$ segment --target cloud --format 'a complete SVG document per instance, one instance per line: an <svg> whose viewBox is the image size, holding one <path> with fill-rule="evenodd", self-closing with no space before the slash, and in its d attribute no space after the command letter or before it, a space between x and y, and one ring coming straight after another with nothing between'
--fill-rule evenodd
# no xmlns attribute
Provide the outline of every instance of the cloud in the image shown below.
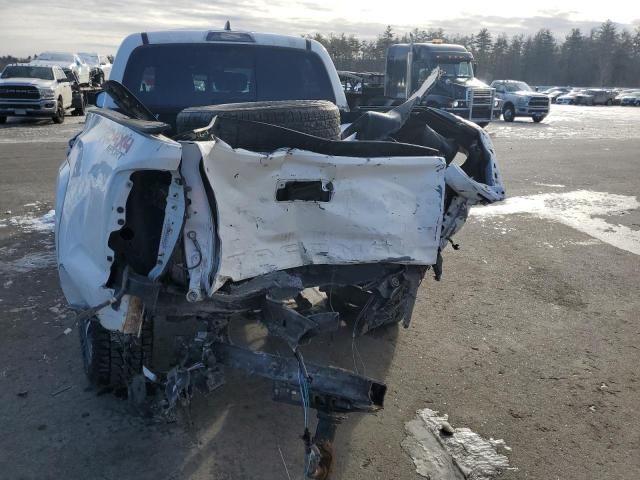
<svg viewBox="0 0 640 480"><path fill-rule="evenodd" d="M123 38L130 33L178 28L219 29L230 19L232 28L298 35L306 33L340 33L353 34L363 38L375 38L387 25L382 21L370 20L381 17L378 10L354 15L344 8L333 7L331 1L307 0L296 2L289 0L227 0L179 2L172 0L92 0L83 2L76 0L34 0L18 3L13 0L0 0L0 17L2 21L0 32L0 54L31 55L45 50L96 51L103 53L114 53ZM421 21L407 10L407 22L391 24L397 33L401 34L416 28L442 28L449 33L468 34L470 24L474 32L485 26L494 34L505 33L509 35L533 33L541 28L548 28L561 36L578 26L587 33L602 22L572 21L572 11L544 10L542 14L530 17L479 15L470 15L442 20ZM396 13L404 7L398 6Z"/></svg>

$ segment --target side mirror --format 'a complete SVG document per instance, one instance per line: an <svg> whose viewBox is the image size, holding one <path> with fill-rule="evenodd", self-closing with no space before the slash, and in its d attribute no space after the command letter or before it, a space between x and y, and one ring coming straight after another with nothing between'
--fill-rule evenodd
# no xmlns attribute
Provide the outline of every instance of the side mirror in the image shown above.
<svg viewBox="0 0 640 480"><path fill-rule="evenodd" d="M107 93L105 92L100 92L96 97L95 103L96 107L100 108L104 108L107 98Z"/></svg>
<svg viewBox="0 0 640 480"><path fill-rule="evenodd" d="M66 78L62 78L57 80L59 84L60 83L69 83L69 80Z"/></svg>

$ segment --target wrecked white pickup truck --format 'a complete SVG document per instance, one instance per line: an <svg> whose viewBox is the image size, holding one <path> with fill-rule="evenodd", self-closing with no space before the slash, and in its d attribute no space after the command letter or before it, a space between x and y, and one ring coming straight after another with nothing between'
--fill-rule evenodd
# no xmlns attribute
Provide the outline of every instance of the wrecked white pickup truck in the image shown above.
<svg viewBox="0 0 640 480"><path fill-rule="evenodd" d="M58 174L56 205L56 244L60 281L69 304L78 309L85 370L92 381L141 400L155 389L167 410L188 401L195 389L211 391L223 384L225 369L234 368L274 380L273 399L317 409L319 421L313 437L305 426L306 477L326 478L330 469L332 443L340 413L382 409L386 388L383 383L342 369L305 363L300 345L307 338L333 331L346 322L356 335L389 324L409 325L418 286L429 268L440 278L443 250L464 223L471 205L503 200L504 192L491 141L480 127L443 111L413 109L437 79L437 70L408 101L386 113L369 112L352 119L335 68L321 44L303 38L225 31L145 33L129 36L118 51L111 78L103 87L110 97L103 108L88 112L84 130L71 140L69 153ZM192 341L179 343L172 369L162 372L152 364L154 318L197 319L202 326ZM227 327L239 317L262 322L270 334L285 340L291 353L289 357L241 348L230 341ZM459 151L467 156L462 166L452 162Z"/></svg>

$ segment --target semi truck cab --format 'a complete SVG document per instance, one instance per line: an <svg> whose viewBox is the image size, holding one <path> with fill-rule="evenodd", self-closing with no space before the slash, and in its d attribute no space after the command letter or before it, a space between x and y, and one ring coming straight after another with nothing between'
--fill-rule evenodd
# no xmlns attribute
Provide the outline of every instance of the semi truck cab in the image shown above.
<svg viewBox="0 0 640 480"><path fill-rule="evenodd" d="M484 126L500 116L500 102L495 95L495 90L488 85L474 77L473 56L463 45L438 43L434 41L427 43L399 44L391 46L387 52L385 82L385 97L401 100L409 97L436 67L440 67L444 74L423 101L425 105L438 108L450 112Z"/></svg>

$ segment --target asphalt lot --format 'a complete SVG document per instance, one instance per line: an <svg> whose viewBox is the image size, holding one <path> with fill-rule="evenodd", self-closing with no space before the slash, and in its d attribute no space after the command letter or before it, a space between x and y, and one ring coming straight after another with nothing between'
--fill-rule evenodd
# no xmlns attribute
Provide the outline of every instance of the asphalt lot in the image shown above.
<svg viewBox="0 0 640 480"><path fill-rule="evenodd" d="M637 420L640 397L640 206L638 202L640 174L640 108L556 106L542 125L523 119L509 125L499 121L489 126L510 198L505 204L475 211L457 239L462 249L445 253L444 277L438 284L429 277L423 282L410 329L391 329L357 340L367 375L384 380L389 387L385 409L374 415L352 415L338 432L336 479L419 479L414 463L401 446L407 422L414 418L416 410L427 407L448 414L453 427L467 427L486 438L505 439L511 467L501 479L636 479L640 470L640 425ZM57 282L49 211L53 208L55 177L69 137L81 127L82 118L69 117L62 126L40 121L0 126L0 405L0 479L288 479L280 451L292 478L300 478L303 454L301 409L270 402L269 382L236 376L212 396L197 398L191 410L191 424L184 415L175 423L148 422L129 413L127 402L88 389L80 359L78 337ZM342 332L331 339L314 341L306 350L307 358L327 358L344 368L353 368L350 332ZM260 333L240 325L250 342L260 342Z"/></svg>

